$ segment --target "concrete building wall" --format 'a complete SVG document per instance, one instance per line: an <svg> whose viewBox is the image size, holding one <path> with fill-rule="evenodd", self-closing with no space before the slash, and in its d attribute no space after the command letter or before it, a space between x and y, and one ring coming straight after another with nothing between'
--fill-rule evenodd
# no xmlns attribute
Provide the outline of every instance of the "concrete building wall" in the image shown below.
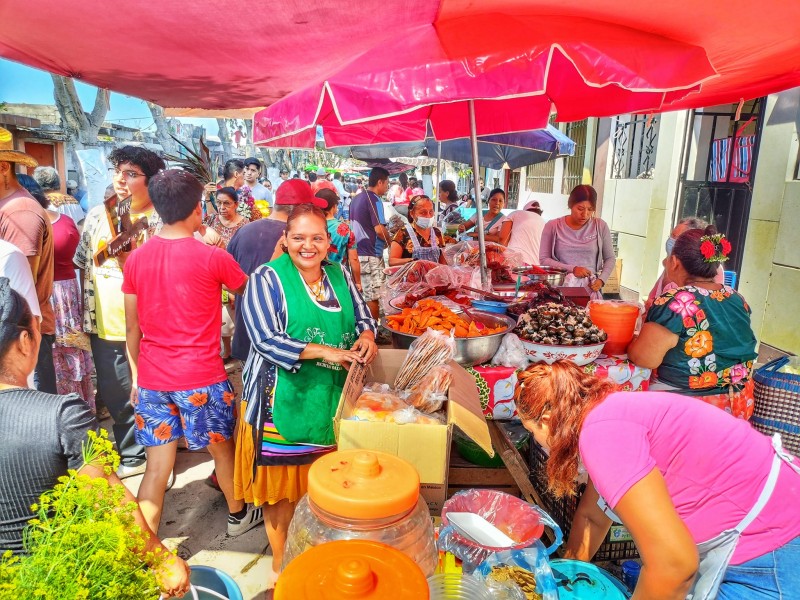
<svg viewBox="0 0 800 600"><path fill-rule="evenodd" d="M763 131L753 191L753 198L748 225L744 260L739 288L753 309L752 324L758 338L762 342L786 352L800 354L800 274L800 181L795 179L798 156L798 123L800 119L800 88L768 97Z"/></svg>
<svg viewBox="0 0 800 600"><path fill-rule="evenodd" d="M800 120L800 88L768 97L747 228L744 256L738 287L752 308L752 327L759 341L785 352L800 355L800 249L800 181L796 177L800 144L797 139ZM603 185L601 217L608 222L611 229L619 232L619 258L623 259L621 284L645 297L661 271L665 242L675 220L688 111L662 114L653 179L612 179L613 143L598 145L598 165L607 160ZM708 146L707 130L695 129L690 147L689 165L705 164L705 160L696 160L697 149Z"/></svg>
<svg viewBox="0 0 800 600"><path fill-rule="evenodd" d="M611 179L614 147L613 143L604 144L600 146L606 166L600 215L609 225L611 230L619 232L619 258L623 259L621 282L622 286L639 292L641 296L646 296L661 273L665 242L671 231L676 203L678 178L681 168L682 143L687 113L683 111L661 114L657 141L656 160L651 179Z"/></svg>

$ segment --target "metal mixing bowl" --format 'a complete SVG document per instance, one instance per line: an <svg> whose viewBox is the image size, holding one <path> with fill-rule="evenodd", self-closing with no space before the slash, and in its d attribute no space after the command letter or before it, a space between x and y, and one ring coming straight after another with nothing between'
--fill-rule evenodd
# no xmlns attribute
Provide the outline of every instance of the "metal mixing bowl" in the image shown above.
<svg viewBox="0 0 800 600"><path fill-rule="evenodd" d="M475 366L489 361L497 351L502 341L503 336L516 325L516 320L504 315L494 314L474 310L470 310L471 314L475 315L476 319L488 327L496 327L502 325L506 328L501 332L484 336L468 338L455 337L456 352L454 360L463 366ZM388 327L384 318L381 325L391 333L393 347L397 349L408 349L412 342L416 340L419 336L398 332Z"/></svg>
<svg viewBox="0 0 800 600"><path fill-rule="evenodd" d="M529 281L538 282L544 282L554 287L562 286L568 272L567 270L548 266L535 266L537 268L548 272L545 274L538 274L530 272L525 269L514 269L515 273L522 273Z"/></svg>

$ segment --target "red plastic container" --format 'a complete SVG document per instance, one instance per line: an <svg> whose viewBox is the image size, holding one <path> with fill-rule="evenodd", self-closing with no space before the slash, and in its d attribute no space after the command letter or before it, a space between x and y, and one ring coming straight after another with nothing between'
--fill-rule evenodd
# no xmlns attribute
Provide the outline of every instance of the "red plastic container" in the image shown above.
<svg viewBox="0 0 800 600"><path fill-rule="evenodd" d="M606 355L621 355L626 353L628 346L633 338L637 321L640 313L640 305L629 302L615 300L593 301L588 304L589 314L593 323L606 332L608 338L603 350Z"/></svg>

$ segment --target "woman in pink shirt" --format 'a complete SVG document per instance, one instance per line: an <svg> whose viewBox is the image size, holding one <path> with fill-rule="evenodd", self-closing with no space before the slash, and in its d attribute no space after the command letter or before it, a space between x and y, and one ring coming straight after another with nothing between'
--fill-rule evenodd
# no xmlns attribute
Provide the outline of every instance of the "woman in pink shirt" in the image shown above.
<svg viewBox="0 0 800 600"><path fill-rule="evenodd" d="M590 481L577 509L564 556L587 561L595 554L615 519L624 524L634 538L642 560L642 570L633 599L684 599L692 591L694 600L733 599L787 599L800 597L800 573L796 567L800 557L800 461L780 450L779 443L755 431L748 423L693 399L662 392L616 393L614 383L587 374L571 363L559 362L552 365L533 365L520 375L516 403L524 425L550 454L547 469L550 490L558 497L574 493L579 464L585 465Z"/></svg>

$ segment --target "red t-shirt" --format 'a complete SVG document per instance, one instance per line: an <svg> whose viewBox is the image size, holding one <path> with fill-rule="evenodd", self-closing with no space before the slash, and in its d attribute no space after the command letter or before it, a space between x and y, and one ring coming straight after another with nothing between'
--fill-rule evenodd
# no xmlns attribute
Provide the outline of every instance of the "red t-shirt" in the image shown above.
<svg viewBox="0 0 800 600"><path fill-rule="evenodd" d="M234 291L247 281L247 277L230 254L219 248L208 246L193 238L169 239L157 236L132 252L124 267L123 293L137 295L137 310L142 334L138 365L138 386L157 391L184 391L208 386L225 380L227 376L220 353L222 285Z"/></svg>
<svg viewBox="0 0 800 600"><path fill-rule="evenodd" d="M80 239L80 235L73 219L68 216L62 214L52 225L53 229L54 251L54 281L60 281L76 279L75 268L73 260Z"/></svg>

